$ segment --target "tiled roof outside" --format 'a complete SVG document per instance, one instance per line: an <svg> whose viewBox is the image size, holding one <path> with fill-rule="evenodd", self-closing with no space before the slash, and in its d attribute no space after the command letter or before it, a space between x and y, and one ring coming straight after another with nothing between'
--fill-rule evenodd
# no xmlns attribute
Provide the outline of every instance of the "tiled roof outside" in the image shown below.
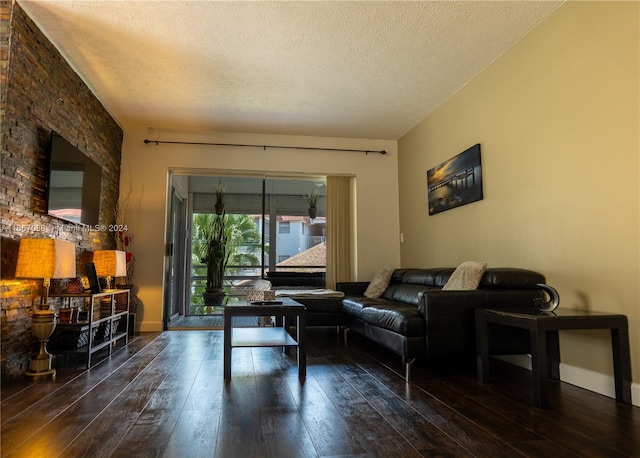
<svg viewBox="0 0 640 458"><path fill-rule="evenodd" d="M323 242L316 245L279 263L275 266L279 269L291 266L296 266L300 267L309 266L324 266L326 263L326 242ZM324 272L326 268L311 268L303 270L310 272Z"/></svg>

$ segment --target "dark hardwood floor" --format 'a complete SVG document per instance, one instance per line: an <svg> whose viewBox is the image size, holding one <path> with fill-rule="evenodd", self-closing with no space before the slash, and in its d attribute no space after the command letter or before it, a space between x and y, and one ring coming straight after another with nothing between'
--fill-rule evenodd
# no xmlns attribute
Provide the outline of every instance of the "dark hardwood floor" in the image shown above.
<svg viewBox="0 0 640 458"><path fill-rule="evenodd" d="M1 452L3 457L198 457L454 456L509 457L519 456L580 457L640 456L640 408L616 404L615 400L563 383L552 383L549 411L533 409L528 372L496 361L492 370L497 376L494 384L478 385L472 364L421 363L413 371L413 382L403 382L401 360L363 338L351 334L347 348L332 329L310 329L309 333L308 374L304 385L298 382L294 351L287 355L273 348L234 349L232 382L223 382L222 330L171 331L136 336L129 344L87 371L80 362L60 368L55 382L4 384L2 388Z"/></svg>

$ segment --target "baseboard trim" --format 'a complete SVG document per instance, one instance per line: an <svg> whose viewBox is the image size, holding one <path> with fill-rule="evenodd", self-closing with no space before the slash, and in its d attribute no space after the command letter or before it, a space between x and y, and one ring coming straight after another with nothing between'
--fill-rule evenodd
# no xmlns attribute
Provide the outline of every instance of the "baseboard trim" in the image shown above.
<svg viewBox="0 0 640 458"><path fill-rule="evenodd" d="M566 364L560 362L560 377L562 381L606 396L615 399L614 378L613 376ZM494 356L495 358L525 369L531 370L531 359L530 355L506 355L504 356ZM632 383L631 389L632 393L632 405L640 407L640 384L636 383Z"/></svg>
<svg viewBox="0 0 640 458"><path fill-rule="evenodd" d="M164 327L162 322L143 322L139 324L139 327L138 332L159 332L163 331Z"/></svg>

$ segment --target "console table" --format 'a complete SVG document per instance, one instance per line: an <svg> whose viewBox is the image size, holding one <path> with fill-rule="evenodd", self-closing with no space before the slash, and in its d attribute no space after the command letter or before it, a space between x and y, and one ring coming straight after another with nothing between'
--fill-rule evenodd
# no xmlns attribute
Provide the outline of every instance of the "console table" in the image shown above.
<svg viewBox="0 0 640 458"><path fill-rule="evenodd" d="M52 294L48 296L67 299L69 306L72 299L82 299L90 305L86 307L87 319L68 323L57 323L55 333L75 334L77 336L86 335L86 342L71 348L63 349L55 353L81 353L86 354L86 367L90 369L92 354L106 347L111 355L113 344L123 339L125 345L128 345L129 311L130 290L126 289L110 289L97 293L61 294ZM126 294L125 308L117 311L115 297L121 294ZM100 304L105 298L110 304L103 309ZM124 325L119 324L124 320ZM99 331L103 332L99 335Z"/></svg>
<svg viewBox="0 0 640 458"><path fill-rule="evenodd" d="M306 379L306 307L292 299L284 298L281 304L249 304L225 305L224 310L224 380L231 380L231 355L233 347L283 347L285 353L289 347L297 347L298 376L300 380ZM276 316L276 327L255 327L233 328L233 318L240 316ZM286 318L296 318L296 339L290 334Z"/></svg>
<svg viewBox="0 0 640 458"><path fill-rule="evenodd" d="M475 313L477 347L477 378L482 383L489 382L489 336L488 327L490 323L525 329L530 332L533 385L533 399L535 407L543 409L548 407L548 379L560 380L559 365L560 361L559 330L610 329L613 355L614 380L616 400L621 403L631 404L631 383L632 379L627 317L623 315L577 310L557 309L553 312L543 312L531 308L527 309L505 309L501 310L477 309Z"/></svg>

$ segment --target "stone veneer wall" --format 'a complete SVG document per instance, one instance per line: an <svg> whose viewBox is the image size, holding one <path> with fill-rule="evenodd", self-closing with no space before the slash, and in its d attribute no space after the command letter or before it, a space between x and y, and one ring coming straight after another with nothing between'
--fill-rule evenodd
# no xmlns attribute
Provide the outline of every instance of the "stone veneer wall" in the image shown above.
<svg viewBox="0 0 640 458"><path fill-rule="evenodd" d="M121 151L123 131L61 55L16 2L2 0L0 4L1 33L0 54L0 103L2 154L0 185L0 199L2 227L0 294L2 298L1 313L1 368L3 381L20 376L27 370L30 357L37 347L31 332L31 317L32 305L39 300L41 281L15 280L14 275L19 239L23 237L47 237L73 241L76 245L78 277L84 277L84 263L94 249L109 249L115 247L114 233L104 230L87 231L87 227L64 222L46 215L46 190L47 156L51 131L54 130L102 166L102 179L99 224L108 226L114 222L114 209L118 200Z"/></svg>

